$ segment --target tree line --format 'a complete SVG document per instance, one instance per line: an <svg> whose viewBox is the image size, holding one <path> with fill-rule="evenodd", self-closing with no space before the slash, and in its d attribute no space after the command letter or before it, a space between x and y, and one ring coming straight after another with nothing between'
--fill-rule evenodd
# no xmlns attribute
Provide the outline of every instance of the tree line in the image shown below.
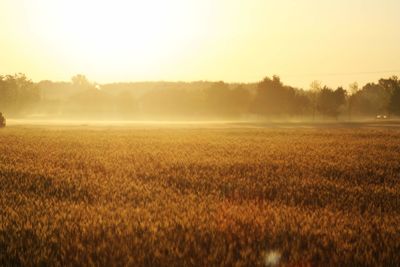
<svg viewBox="0 0 400 267"><path fill-rule="evenodd" d="M29 113L36 104L40 102L40 90L37 85L30 80L23 74L16 74L14 75L6 75L4 76L0 75L0 111L8 115L20 115L24 114Z"/></svg>
<svg viewBox="0 0 400 267"><path fill-rule="evenodd" d="M83 75L73 76L70 82L59 82L45 81L34 83L22 74L0 76L0 111L9 117L28 116L34 115L73 118L120 119L276 119L297 118L349 120L365 117L374 118L378 115L387 117L400 116L400 80L395 76L381 79L376 83L369 83L361 88L355 82L346 88L340 87L335 89L322 85L317 81L312 82L308 90L300 89L284 84L278 76L268 77L257 83L239 84L231 84L223 82L195 82L189 83L179 82L118 83L101 85L91 82Z"/></svg>

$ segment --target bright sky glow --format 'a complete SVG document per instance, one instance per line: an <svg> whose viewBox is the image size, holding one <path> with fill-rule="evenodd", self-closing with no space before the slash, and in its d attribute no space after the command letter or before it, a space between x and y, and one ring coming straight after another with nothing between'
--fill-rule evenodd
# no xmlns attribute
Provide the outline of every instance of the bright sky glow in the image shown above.
<svg viewBox="0 0 400 267"><path fill-rule="evenodd" d="M395 74L400 75L400 0L247 0L149 0L143 1L125 0L0 0L0 74L23 72L36 81L44 79L67 80L76 73L86 74L90 79L101 83L119 81L165 80L171 81L216 80L252 82L274 74L280 75L285 83L305 88L315 79L334 87L357 81L361 84Z"/></svg>

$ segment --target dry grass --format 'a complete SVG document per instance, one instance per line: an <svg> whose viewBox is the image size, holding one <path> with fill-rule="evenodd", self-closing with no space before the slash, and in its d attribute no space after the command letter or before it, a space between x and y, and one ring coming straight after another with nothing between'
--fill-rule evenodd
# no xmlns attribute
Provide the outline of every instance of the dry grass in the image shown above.
<svg viewBox="0 0 400 267"><path fill-rule="evenodd" d="M170 266L260 266L277 263L284 266L345 265L397 266L400 261L400 130L388 129L207 129L72 128L32 128L12 127L0 131L0 266L23 265Z"/></svg>

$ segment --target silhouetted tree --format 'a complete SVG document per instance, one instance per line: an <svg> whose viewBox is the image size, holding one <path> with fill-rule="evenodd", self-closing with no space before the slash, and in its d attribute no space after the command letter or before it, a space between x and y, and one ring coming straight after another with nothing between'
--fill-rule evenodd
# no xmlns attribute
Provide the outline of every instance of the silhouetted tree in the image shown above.
<svg viewBox="0 0 400 267"><path fill-rule="evenodd" d="M337 118L340 113L340 108L345 104L346 96L346 91L341 87L335 90L335 91L325 86L325 87L319 92L317 100L317 109L322 115Z"/></svg>
<svg viewBox="0 0 400 267"><path fill-rule="evenodd" d="M273 76L272 80L268 77L264 78L258 85L254 101L254 112L261 115L268 116L293 115L298 111L295 105L300 101L305 101L301 94L297 94L296 89L292 87L283 85L283 84L278 76Z"/></svg>
<svg viewBox="0 0 400 267"><path fill-rule="evenodd" d="M390 99L391 92L381 85L373 83L368 83L360 90L354 95L353 103L353 112L357 112L359 115L363 115L374 116L378 114L383 114L388 112L388 107Z"/></svg>
<svg viewBox="0 0 400 267"><path fill-rule="evenodd" d="M258 85L258 86L255 98L255 108L258 114L263 115L276 115L282 112L282 105L276 101L280 98L280 94L283 86L278 76L273 76L273 78L265 77Z"/></svg>
<svg viewBox="0 0 400 267"><path fill-rule="evenodd" d="M312 107L312 115L314 121L317 109L318 96L322 88L321 82L315 80L310 84L309 97Z"/></svg>
<svg viewBox="0 0 400 267"><path fill-rule="evenodd" d="M23 74L16 74L14 75L0 76L0 110L7 114L14 115L22 115L30 109L39 102L40 98L40 91L36 84L35 84L30 80Z"/></svg>
<svg viewBox="0 0 400 267"><path fill-rule="evenodd" d="M292 105L293 109L292 112L297 115L300 116L304 116L310 114L310 111L312 111L313 107L312 103L310 99L310 98L305 91L301 90L296 90L296 93L294 101Z"/></svg>
<svg viewBox="0 0 400 267"><path fill-rule="evenodd" d="M388 111L392 114L396 115L400 115L400 81L397 76L394 76L388 79L382 79L378 82L382 87L386 88L386 90L390 92L390 98L388 102Z"/></svg>
<svg viewBox="0 0 400 267"><path fill-rule="evenodd" d="M356 100L357 94L359 90L359 87L357 82L355 82L349 85L349 91L347 101L348 112L348 116L349 120L351 120L355 102Z"/></svg>

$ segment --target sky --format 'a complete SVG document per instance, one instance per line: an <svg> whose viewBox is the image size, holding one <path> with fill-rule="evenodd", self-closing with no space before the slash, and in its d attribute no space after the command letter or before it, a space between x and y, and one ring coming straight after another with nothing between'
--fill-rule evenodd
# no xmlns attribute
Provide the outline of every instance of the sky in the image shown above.
<svg viewBox="0 0 400 267"><path fill-rule="evenodd" d="M257 82L266 76L279 75L284 83L307 89L313 80L317 80L331 87L345 86L357 81L360 85L394 75L400 76L400 0L196 0L0 0L0 74L24 73L35 81L46 80L69 81L72 76L79 73L85 74L91 81L102 83L125 81L189 81L202 80L234 82Z"/></svg>

